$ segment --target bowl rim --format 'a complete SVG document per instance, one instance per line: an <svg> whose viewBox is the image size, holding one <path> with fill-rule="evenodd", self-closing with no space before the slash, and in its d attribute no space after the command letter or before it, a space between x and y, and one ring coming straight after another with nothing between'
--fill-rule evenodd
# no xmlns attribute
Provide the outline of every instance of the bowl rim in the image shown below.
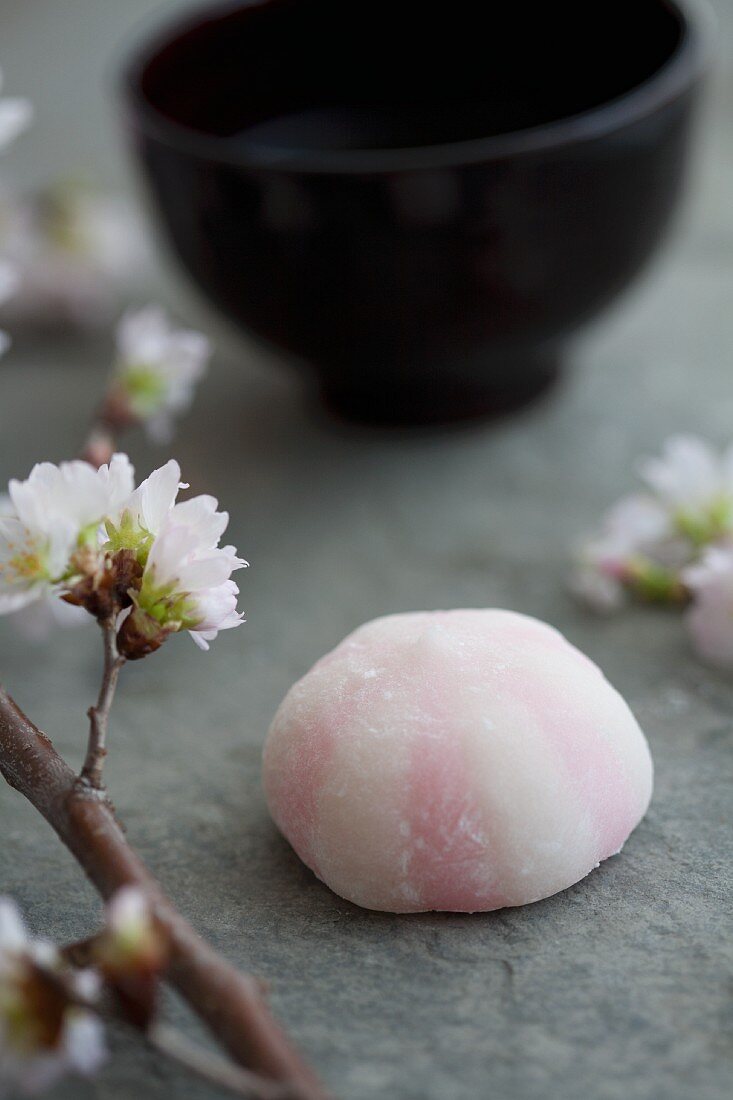
<svg viewBox="0 0 733 1100"><path fill-rule="evenodd" d="M202 24L216 22L238 10L266 5L270 0L226 0L205 4L200 2L161 21L132 47L122 65L119 82L127 115L144 135L192 157L246 169L341 175L394 173L403 171L459 168L557 149L613 134L666 106L705 75L713 55L717 20L708 0L658 0L677 18L682 30L679 44L664 63L631 89L596 106L536 126L478 138L429 145L359 150L287 150L227 147L227 139L203 132L165 117L149 101L141 89L143 73L159 52Z"/></svg>

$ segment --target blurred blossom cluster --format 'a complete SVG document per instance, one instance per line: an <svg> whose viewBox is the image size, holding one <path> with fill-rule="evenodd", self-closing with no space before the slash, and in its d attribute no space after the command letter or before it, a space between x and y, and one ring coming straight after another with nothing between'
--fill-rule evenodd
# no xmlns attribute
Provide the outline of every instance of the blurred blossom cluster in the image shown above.
<svg viewBox="0 0 733 1100"><path fill-rule="evenodd" d="M134 471L126 454L118 454L98 469L85 461L37 464L26 481L12 480L0 517L0 613L13 613L42 602L61 602L84 610L101 622L117 618L117 643L122 657L137 659L155 651L170 635L187 629L201 648L206 650L219 631L239 626L243 618L237 609L238 589L231 574L247 565L232 546L219 546L228 522L228 513L218 511L218 500L206 494L178 502L182 482L178 463L171 460L134 488Z"/></svg>
<svg viewBox="0 0 733 1100"><path fill-rule="evenodd" d="M108 323L133 286L137 287L151 263L138 217L128 201L75 182L53 183L32 193L19 192L0 179L0 307L5 323L28 324L43 328L65 326L78 328L95 327ZM30 125L33 113L29 100L0 95L0 153ZM4 331L0 333L0 354L7 349L10 340Z"/></svg>
<svg viewBox="0 0 733 1100"><path fill-rule="evenodd" d="M123 300L144 275L150 264L139 220L132 206L123 198L70 182L52 184L34 194L16 193L8 188L0 190L0 252L17 272L17 286L13 298L2 308L6 323L54 329L67 326L77 329L102 327L109 322Z"/></svg>
<svg viewBox="0 0 733 1100"><path fill-rule="evenodd" d="M603 517L599 531L577 548L572 583L573 592L596 611L611 612L621 607L629 594L654 602L672 603L687 606L686 621L696 648L704 659L723 668L733 668L733 445L720 454L701 439L681 435L667 441L660 457L645 459L638 466L644 490L621 499Z"/></svg>
<svg viewBox="0 0 733 1100"><path fill-rule="evenodd" d="M21 133L27 128L31 121L33 112L30 102L23 98L0 96L0 153ZM0 304L2 309L18 290L20 283L19 275L12 263L0 253ZM6 351L11 342L5 330L0 330L0 356ZM0 69L0 92L3 85L2 71Z"/></svg>
<svg viewBox="0 0 733 1100"><path fill-rule="evenodd" d="M67 1073L94 1074L106 1058L103 1028L100 1016L102 992L114 997L119 1011L138 1027L146 1028L155 1015L158 983L166 962L165 946L143 893L129 886L116 893L107 907L105 926L89 944L90 965L80 968L73 966L65 954L48 941L30 937L13 900L0 897L0 1080L4 1087L29 1095L43 1091Z"/></svg>
<svg viewBox="0 0 733 1100"><path fill-rule="evenodd" d="M96 973L90 969L73 970L50 942L29 937L14 902L4 898L0 900L0 1075L5 1086L12 1086L28 1093L40 1092L69 1071L84 1074L93 1073L103 1062L105 1054L101 1024L93 1011L99 997L101 984Z"/></svg>
<svg viewBox="0 0 733 1100"><path fill-rule="evenodd" d="M142 309L125 313L117 328L117 356L112 378L102 413L102 419L117 427L130 423L144 422L151 437L158 442L168 442L172 438L174 417L185 411L191 404L195 387L206 372L211 352L209 340L199 332L174 327L161 308L151 305Z"/></svg>

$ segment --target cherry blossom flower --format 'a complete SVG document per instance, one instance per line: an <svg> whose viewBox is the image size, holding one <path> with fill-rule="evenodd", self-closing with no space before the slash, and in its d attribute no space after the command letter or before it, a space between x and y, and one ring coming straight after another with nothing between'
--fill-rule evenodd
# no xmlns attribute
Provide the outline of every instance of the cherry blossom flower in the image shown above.
<svg viewBox="0 0 733 1100"><path fill-rule="evenodd" d="M229 514L218 511L218 502L213 496L202 495L177 503L178 490L183 487L179 464L172 460L148 477L120 507L117 515L106 524L110 549L133 549L144 569L140 591L133 595L134 611L122 628L123 650L127 647L129 656L147 640L155 649L168 634L188 629L201 649L207 649L220 630L230 629L241 624L243 617L237 610L238 587L231 579L231 573L248 565L232 546L220 547L219 543L228 524Z"/></svg>
<svg viewBox="0 0 733 1100"><path fill-rule="evenodd" d="M8 145L29 126L33 115L31 102L23 97L0 97L0 150ZM2 71L0 69L0 90L2 89L3 83Z"/></svg>
<svg viewBox="0 0 733 1100"><path fill-rule="evenodd" d="M703 441L689 436L678 436L666 442L661 457L645 459L639 465L639 472L649 491L624 498L611 508L603 518L599 534L582 544L576 554L576 564L571 586L576 595L596 610L607 611L617 609L630 591L652 600L675 601L685 599L685 587L679 571L696 561L703 549L733 532L733 446L720 456Z"/></svg>
<svg viewBox="0 0 733 1100"><path fill-rule="evenodd" d="M82 328L97 327L109 323L121 302L149 265L143 234L135 211L125 199L76 185L56 183L33 195L16 194L7 190L0 196L0 244L4 253L21 274L21 286L7 312L14 324L29 324L45 328L69 325Z"/></svg>
<svg viewBox="0 0 733 1100"><path fill-rule="evenodd" d="M638 494L621 499L604 516L599 534L582 545L577 552L575 573L571 579L571 588L576 595L595 610L602 612L612 611L621 606L629 589L635 589L648 598L670 598L679 592L677 569L690 559L687 542L676 534L665 509L652 498Z"/></svg>
<svg viewBox="0 0 733 1100"><path fill-rule="evenodd" d="M238 587L231 579L231 573L248 565L231 546L219 547L218 542L228 522L228 515L216 511L217 503L213 497L193 498L171 509L146 554L141 590L133 595L134 609L120 631L121 651L132 657L156 649L169 634L187 629L200 648L206 650L219 631L233 628L243 623L243 617L237 610Z"/></svg>
<svg viewBox="0 0 733 1100"><path fill-rule="evenodd" d="M30 1094L45 1090L68 1071L90 1076L97 1070L106 1057L101 1024L90 1008L99 996L100 982L95 972L90 970L75 971L65 965L53 944L28 937L17 907L10 899L0 899L0 1077L3 1085Z"/></svg>
<svg viewBox="0 0 733 1100"><path fill-rule="evenodd" d="M197 525L178 525L172 515L153 545L144 574L137 606L163 627L175 630L189 630L193 639L202 649L207 650L219 631L239 626L244 618L237 610L238 587L231 579L231 573L248 565L245 561L237 557L235 547L211 548Z"/></svg>
<svg viewBox="0 0 733 1100"><path fill-rule="evenodd" d="M110 464L96 469L88 463L78 461L63 463L59 466L48 463L37 464L25 481L11 480L9 487L9 502L0 518L0 614L13 612L56 591L73 576L76 570L73 558L84 549L94 554L99 546L99 527L103 520L133 489L133 470L126 455L114 455Z"/></svg>
<svg viewBox="0 0 733 1100"><path fill-rule="evenodd" d="M700 562L687 568L682 575L692 594L693 601L686 615L686 623L697 651L704 660L711 664L727 670L733 669L733 545L710 547L704 554Z"/></svg>
<svg viewBox="0 0 733 1100"><path fill-rule="evenodd" d="M177 496L183 485L179 465L172 459L134 488L133 470L126 455L119 454L99 470L85 462L37 465L26 482L10 481L8 501L0 511L0 613L14 612L36 602L62 597L101 620L125 610L129 617L121 622L118 639L121 653L133 660L155 650L171 634L187 629L200 647L206 650L219 631L239 626L244 617L237 611L238 588L230 576L247 565L232 546L219 546L229 518L215 498L204 494L179 503Z"/></svg>
<svg viewBox="0 0 733 1100"><path fill-rule="evenodd" d="M733 444L720 455L704 441L692 436L677 436L667 440L661 457L643 460L639 465L640 475L649 487L660 506L664 508L674 529L696 546L705 544L733 530Z"/></svg>
<svg viewBox="0 0 733 1100"><path fill-rule="evenodd" d="M47 639L57 627L67 628L90 624L92 620L83 608L73 606L63 601L50 589L46 589L39 598L23 606L11 614L14 627L19 634L30 641L39 643ZM8 494L0 494L0 517L14 515L14 509Z"/></svg>
<svg viewBox="0 0 733 1100"><path fill-rule="evenodd" d="M206 337L195 331L174 328L161 308L152 305L135 312L129 312L122 318L117 331L118 356L109 400L117 408L121 407L130 419L144 423L153 439L165 443L171 437L173 420L190 406L196 384L206 372L211 352L210 344Z"/></svg>

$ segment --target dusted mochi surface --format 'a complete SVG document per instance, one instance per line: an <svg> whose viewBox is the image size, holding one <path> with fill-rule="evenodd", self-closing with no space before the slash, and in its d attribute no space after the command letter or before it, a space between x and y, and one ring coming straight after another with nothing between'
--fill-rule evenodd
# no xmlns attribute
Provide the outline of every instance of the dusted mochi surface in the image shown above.
<svg viewBox="0 0 733 1100"><path fill-rule="evenodd" d="M365 908L395 912L484 911L535 902L570 886L620 849L645 812L651 798L653 768L646 739L624 700L594 664L555 629L533 618L503 610L454 610L393 615L364 624L316 664L287 694L272 723L264 749L264 788L273 819L303 861L337 894Z"/></svg>

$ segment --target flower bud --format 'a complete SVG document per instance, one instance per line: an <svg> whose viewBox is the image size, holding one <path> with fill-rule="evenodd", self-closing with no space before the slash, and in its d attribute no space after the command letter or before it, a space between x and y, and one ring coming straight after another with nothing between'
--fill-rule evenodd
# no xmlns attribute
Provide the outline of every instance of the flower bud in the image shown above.
<svg viewBox="0 0 733 1100"><path fill-rule="evenodd" d="M139 607L134 607L130 614L124 619L117 636L117 643L119 654L129 660L136 660L141 659L155 652L175 629L170 624L163 626L150 615Z"/></svg>
<svg viewBox="0 0 733 1100"><path fill-rule="evenodd" d="M104 929L95 942L93 957L104 978L114 991L127 1018L138 1027L145 1028L151 1020L157 1007L159 977L167 962L167 948L163 935L156 924L145 895L136 887L124 887L115 894L107 908L107 921Z"/></svg>

